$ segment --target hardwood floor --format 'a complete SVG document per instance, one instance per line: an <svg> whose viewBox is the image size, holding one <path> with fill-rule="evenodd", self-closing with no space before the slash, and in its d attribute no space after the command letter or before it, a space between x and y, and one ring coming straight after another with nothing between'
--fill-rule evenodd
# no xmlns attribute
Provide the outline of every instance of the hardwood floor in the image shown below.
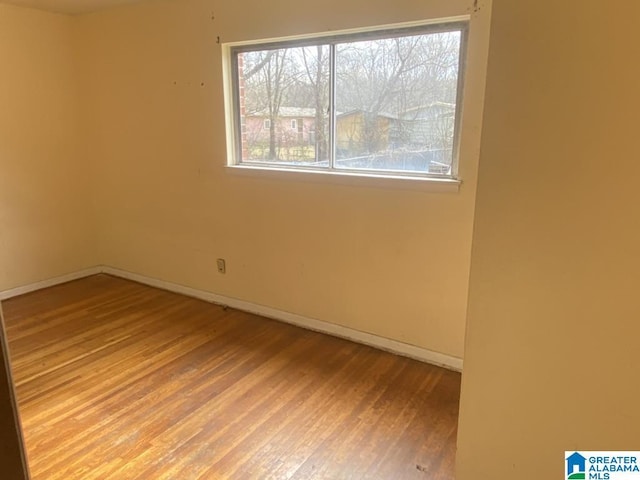
<svg viewBox="0 0 640 480"><path fill-rule="evenodd" d="M9 300L3 303L30 468L34 480L77 479L414 479L433 480L453 478L460 378L459 374L360 345L105 275L98 275Z"/></svg>

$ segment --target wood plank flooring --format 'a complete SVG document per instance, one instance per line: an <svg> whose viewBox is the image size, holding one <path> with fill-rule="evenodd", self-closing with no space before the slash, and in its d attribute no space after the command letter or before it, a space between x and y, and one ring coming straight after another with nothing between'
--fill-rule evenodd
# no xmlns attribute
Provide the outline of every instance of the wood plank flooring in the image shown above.
<svg viewBox="0 0 640 480"><path fill-rule="evenodd" d="M99 275L8 300L3 305L31 473L34 480L149 479L333 479L410 479L433 480L453 479L460 378L459 374L360 345L105 275Z"/></svg>

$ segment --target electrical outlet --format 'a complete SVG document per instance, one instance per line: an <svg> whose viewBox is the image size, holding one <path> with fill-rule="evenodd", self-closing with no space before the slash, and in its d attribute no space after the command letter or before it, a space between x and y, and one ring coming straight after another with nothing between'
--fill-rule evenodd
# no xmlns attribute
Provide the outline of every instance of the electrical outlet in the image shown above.
<svg viewBox="0 0 640 480"><path fill-rule="evenodd" d="M224 259L217 259L217 269L219 273L224 274L226 273L226 263Z"/></svg>

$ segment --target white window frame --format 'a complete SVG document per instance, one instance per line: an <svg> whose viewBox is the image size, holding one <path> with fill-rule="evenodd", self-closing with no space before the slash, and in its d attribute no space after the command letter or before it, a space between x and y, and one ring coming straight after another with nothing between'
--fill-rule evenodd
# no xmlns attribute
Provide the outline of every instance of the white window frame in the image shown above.
<svg viewBox="0 0 640 480"><path fill-rule="evenodd" d="M269 175L279 172L314 173L323 173L333 177L346 177L348 182L355 177L368 177L377 179L412 180L421 180L434 181L442 185L449 183L459 185L460 181L458 174L463 102L469 34L469 16L460 16L420 22L415 22L333 32L329 34L315 34L281 38L229 43L223 44L223 65L227 144L227 166L255 172L263 172ZM449 31L459 31L461 35L454 131L451 171L448 175L409 171L377 170L352 170L334 167L335 153L335 92L330 93L332 103L330 121L330 166L323 168L283 165L276 162L271 163L241 162L241 133L238 90L238 73L237 54L246 51L327 44L334 46L339 43L369 39L390 38L406 35L436 33Z"/></svg>

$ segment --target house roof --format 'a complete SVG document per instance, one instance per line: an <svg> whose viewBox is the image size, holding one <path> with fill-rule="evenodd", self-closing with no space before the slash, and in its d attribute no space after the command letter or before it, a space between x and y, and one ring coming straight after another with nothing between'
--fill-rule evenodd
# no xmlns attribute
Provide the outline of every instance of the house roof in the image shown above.
<svg viewBox="0 0 640 480"><path fill-rule="evenodd" d="M284 118L288 117L295 118L305 117L310 118L314 118L316 115L316 108L296 107L280 107L278 111L278 117ZM263 109L253 112L249 112L246 116L263 117L270 117L268 109Z"/></svg>
<svg viewBox="0 0 640 480"><path fill-rule="evenodd" d="M363 113L364 114L372 114L374 113L361 109L355 109L345 112L337 112L337 117L344 117ZM395 119L399 118L397 116L386 112L378 112L375 116L386 118Z"/></svg>
<svg viewBox="0 0 640 480"><path fill-rule="evenodd" d="M281 118L316 118L316 108L300 107L280 107L277 116ZM402 119L408 113L423 111L438 107L453 111L455 110L456 105L452 103L442 102L432 102L432 103L421 105L407 109L399 115ZM337 112L337 117L345 117L353 115L373 113L362 109L355 109L344 112ZM270 116L268 109L263 109L252 112L248 112L246 116L257 117L263 117L267 118ZM387 112L378 112L375 116L392 119L398 119L398 116Z"/></svg>
<svg viewBox="0 0 640 480"><path fill-rule="evenodd" d="M445 102L436 101L428 104L421 105L407 109L403 113L415 112L416 111L426 110L437 107L442 107L448 109L455 110L457 104Z"/></svg>

